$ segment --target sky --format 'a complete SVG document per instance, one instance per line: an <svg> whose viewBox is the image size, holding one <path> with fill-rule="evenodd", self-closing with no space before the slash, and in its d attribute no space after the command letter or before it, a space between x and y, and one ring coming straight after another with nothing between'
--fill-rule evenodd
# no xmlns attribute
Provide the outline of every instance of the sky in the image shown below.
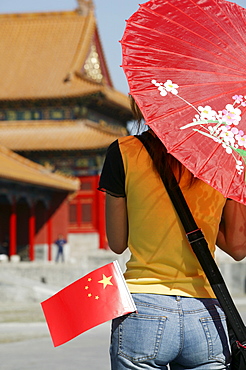
<svg viewBox="0 0 246 370"><path fill-rule="evenodd" d="M138 8L140 4L146 2L146 0L94 0L95 10L99 32L106 60L113 82L115 88L120 91L126 94L128 93L128 87L126 79L120 66L121 64L121 47L119 41L122 37L125 26L125 22ZM35 1L31 0L0 0L0 13L9 13L32 12L48 11L73 10L77 7L77 0L39 0ZM234 2L246 8L246 0L234 0Z"/></svg>

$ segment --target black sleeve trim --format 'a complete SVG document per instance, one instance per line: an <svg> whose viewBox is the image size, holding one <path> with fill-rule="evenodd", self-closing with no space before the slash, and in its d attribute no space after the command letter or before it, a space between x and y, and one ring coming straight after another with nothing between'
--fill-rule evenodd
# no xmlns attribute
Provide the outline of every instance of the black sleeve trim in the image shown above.
<svg viewBox="0 0 246 370"><path fill-rule="evenodd" d="M105 160L100 178L98 190L106 192L111 195L117 197L126 197L125 190L125 175L123 162L119 146L118 140L115 140L109 147L107 151Z"/></svg>

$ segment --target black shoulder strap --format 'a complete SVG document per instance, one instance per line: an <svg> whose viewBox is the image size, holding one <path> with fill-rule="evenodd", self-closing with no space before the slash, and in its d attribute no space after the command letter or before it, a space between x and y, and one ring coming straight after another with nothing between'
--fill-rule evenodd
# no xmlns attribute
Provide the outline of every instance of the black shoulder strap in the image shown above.
<svg viewBox="0 0 246 370"><path fill-rule="evenodd" d="M223 309L230 323L239 342L246 345L246 329L241 317L233 301L223 278L213 257L212 256L207 243L201 230L197 225L188 206L171 168L170 166L169 171L171 179L168 182L164 174L160 174L164 185L184 227L187 238L203 269L215 294ZM143 144L151 157L152 155L148 141L148 136L145 134L143 135L136 136Z"/></svg>

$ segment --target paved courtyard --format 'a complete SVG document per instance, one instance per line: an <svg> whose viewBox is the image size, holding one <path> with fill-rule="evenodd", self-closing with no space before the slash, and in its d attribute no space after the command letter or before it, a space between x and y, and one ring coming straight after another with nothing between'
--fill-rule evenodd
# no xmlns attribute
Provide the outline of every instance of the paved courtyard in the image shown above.
<svg viewBox="0 0 246 370"><path fill-rule="evenodd" d="M30 317L34 318L36 313L36 320L42 321L30 322L28 318L29 307L24 310L24 305L22 305L20 310L13 307L16 317L16 321L0 322L0 346L1 360L0 369L3 370L66 370L76 370L80 369L87 370L110 370L108 350L110 331L110 322L106 323L94 328L71 341L61 346L55 348L52 343L47 326L40 314L38 304L36 308L31 303L30 312ZM13 316L9 313L3 313L7 320L12 320ZM1 314L3 311L3 306L1 306ZM22 322L23 319L28 322ZM0 319L3 320L2 314Z"/></svg>

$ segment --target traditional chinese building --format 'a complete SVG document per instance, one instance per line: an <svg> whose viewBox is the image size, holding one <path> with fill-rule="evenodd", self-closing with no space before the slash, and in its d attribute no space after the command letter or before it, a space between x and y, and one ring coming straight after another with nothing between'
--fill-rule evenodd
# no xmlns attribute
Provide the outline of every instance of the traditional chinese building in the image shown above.
<svg viewBox="0 0 246 370"><path fill-rule="evenodd" d="M68 224L68 233L79 233L98 232L100 236L100 248L104 248L106 244L104 228L104 196L96 190L105 152L109 144L119 137L127 134L126 124L132 117L127 96L114 89L106 63L97 27L92 0L78 0L78 7L75 11L0 15L0 28L1 32L0 45L1 58L0 63L0 144L23 156L43 165L51 171L59 170L65 174L78 177L80 181L80 189L69 205Z"/></svg>
<svg viewBox="0 0 246 370"><path fill-rule="evenodd" d="M0 254L8 255L11 257L17 255L23 260L34 260L38 253L41 251L42 256L46 255L46 259L51 260L51 256L52 244L58 233L65 232L66 237L68 225L68 219L66 216L68 213L68 194L74 194L79 188L79 180L75 178L71 178L58 173L54 173L44 167L25 158L0 145L0 238L1 242L0 249Z"/></svg>

